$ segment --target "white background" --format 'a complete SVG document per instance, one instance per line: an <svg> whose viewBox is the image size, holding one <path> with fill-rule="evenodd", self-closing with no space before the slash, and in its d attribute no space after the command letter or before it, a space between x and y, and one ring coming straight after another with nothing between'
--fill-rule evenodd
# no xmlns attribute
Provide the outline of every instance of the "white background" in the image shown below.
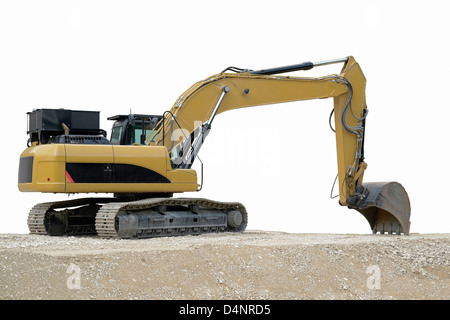
<svg viewBox="0 0 450 320"><path fill-rule="evenodd" d="M353 55L360 64L367 79L367 101L370 112L367 120L365 181L398 181L405 187L411 199L411 233L449 233L450 217L449 120L448 84L450 48L448 41L450 26L447 1L234 1L59 1L0 1L0 20L1 191L0 233L27 233L26 222L28 211L35 203L60 199L67 199L67 195L20 193L17 188L17 172L20 153L26 148L26 113L34 108L66 108L101 111L101 127L109 132L112 123L105 118L117 114L138 113L163 114L190 85L230 66L255 69L274 67L309 61L320 61ZM339 206L336 199L330 200L330 191L337 169L334 133L328 128L328 116L333 104L332 98L230 111L215 118L212 130L200 153L205 166L203 191L182 196L203 197L219 200L243 202L249 213L248 228L303 233L370 233L369 225L358 212ZM299 73L306 76L320 76L340 72L341 64ZM280 132L280 123L290 124L290 131Z"/></svg>

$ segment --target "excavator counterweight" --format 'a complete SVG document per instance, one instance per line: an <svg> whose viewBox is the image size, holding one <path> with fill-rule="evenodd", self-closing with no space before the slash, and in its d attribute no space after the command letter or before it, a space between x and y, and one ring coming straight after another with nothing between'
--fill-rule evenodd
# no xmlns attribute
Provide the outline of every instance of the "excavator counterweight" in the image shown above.
<svg viewBox="0 0 450 320"><path fill-rule="evenodd" d="M212 127L213 120L223 112L240 108L312 99L333 98L339 191L339 204L358 211L367 219L373 233L408 234L410 227L410 204L408 196L402 185L396 182L363 183L364 172L367 167L364 157L365 121L368 113L365 92L366 80L359 65L353 57L318 62L307 62L282 67L254 70L230 67L193 85L178 98L171 109L160 115L133 114L108 117L114 122L109 140L105 131L99 128L99 112L56 109L38 109L28 113L28 147L20 156L18 184L20 192L75 193L111 193L113 198L85 198L37 204L29 212L28 225L31 233L56 235L69 234L97 234L102 237L140 238L228 231L243 232L248 224L247 210L240 202L221 202L200 198L173 198L173 194L201 190L202 184L192 166ZM340 73L316 78L288 76L282 74L337 63L344 63ZM285 134L282 138L287 140L292 138Z"/></svg>

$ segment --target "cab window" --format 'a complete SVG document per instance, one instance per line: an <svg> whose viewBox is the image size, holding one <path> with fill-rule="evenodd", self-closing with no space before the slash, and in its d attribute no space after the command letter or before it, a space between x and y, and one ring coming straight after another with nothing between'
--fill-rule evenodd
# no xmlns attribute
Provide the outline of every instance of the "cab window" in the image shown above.
<svg viewBox="0 0 450 320"><path fill-rule="evenodd" d="M122 126L117 126L119 127L114 127L112 128L111 139L111 144L118 145L120 144L120 142L122 134Z"/></svg>
<svg viewBox="0 0 450 320"><path fill-rule="evenodd" d="M143 124L138 124L131 127L131 139L130 144L136 144L140 145L141 143L141 135L143 134L142 125ZM150 124L146 124L145 129L146 139L147 139L152 130L150 126Z"/></svg>

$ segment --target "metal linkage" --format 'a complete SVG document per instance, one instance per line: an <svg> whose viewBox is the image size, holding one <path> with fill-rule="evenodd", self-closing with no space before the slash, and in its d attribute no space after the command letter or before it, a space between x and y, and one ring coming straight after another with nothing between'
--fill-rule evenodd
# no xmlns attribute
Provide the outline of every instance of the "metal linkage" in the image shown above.
<svg viewBox="0 0 450 320"><path fill-rule="evenodd" d="M348 61L348 57L344 58L330 60L317 62L305 62L298 64L280 67L265 69L263 69L255 71L250 71L250 74L269 75L290 72L304 70L309 70L313 68L313 67L322 66L326 65L339 63L346 62Z"/></svg>

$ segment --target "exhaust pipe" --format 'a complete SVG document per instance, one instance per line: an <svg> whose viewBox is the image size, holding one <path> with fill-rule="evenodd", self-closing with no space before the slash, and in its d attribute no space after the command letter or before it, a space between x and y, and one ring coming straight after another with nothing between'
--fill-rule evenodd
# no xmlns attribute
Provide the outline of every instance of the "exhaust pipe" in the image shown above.
<svg viewBox="0 0 450 320"><path fill-rule="evenodd" d="M352 198L347 207L357 210L367 219L374 234L378 233L401 234L409 235L410 225L410 219L411 209L408 194L402 185L396 182L377 182L373 183L364 183L358 186L355 193L359 196Z"/></svg>

